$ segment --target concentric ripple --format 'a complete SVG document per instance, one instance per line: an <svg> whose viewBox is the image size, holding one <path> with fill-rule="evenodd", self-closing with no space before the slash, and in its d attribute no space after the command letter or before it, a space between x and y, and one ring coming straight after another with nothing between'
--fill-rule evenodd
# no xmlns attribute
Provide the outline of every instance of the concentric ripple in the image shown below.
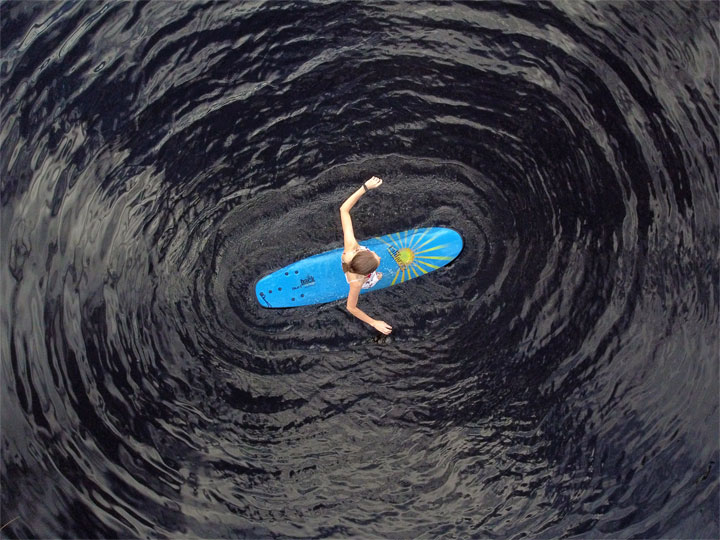
<svg viewBox="0 0 720 540"><path fill-rule="evenodd" d="M52 3L19 1L1 4L0 141L2 476L0 526L7 537L386 537L395 538L718 537L720 233L718 7L714 2L647 3L167 2ZM456 261L432 274L362 297L361 309L393 326L392 336L383 339L336 304L286 310L264 310L253 297L258 278L300 258L342 246L338 207L371 174L385 180L353 209L356 236L362 239L428 226L451 227L462 234L465 248Z"/></svg>

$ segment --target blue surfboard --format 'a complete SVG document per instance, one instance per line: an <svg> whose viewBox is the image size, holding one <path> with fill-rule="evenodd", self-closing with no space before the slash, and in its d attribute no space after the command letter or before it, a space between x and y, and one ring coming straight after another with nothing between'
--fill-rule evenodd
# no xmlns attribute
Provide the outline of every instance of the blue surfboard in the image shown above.
<svg viewBox="0 0 720 540"><path fill-rule="evenodd" d="M455 259L462 250L463 242L459 233L449 228L430 227L395 233L359 242L379 255L381 259L378 271L384 275L371 289L361 289L361 294L403 283L443 267ZM256 284L256 297L261 306L268 308L284 308L326 303L348 297L349 287L341 266L342 247L309 257L289 265L262 278Z"/></svg>

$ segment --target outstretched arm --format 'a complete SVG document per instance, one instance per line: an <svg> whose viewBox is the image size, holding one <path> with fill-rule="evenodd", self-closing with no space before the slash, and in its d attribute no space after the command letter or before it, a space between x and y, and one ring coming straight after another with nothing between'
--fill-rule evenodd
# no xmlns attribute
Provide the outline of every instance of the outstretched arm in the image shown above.
<svg viewBox="0 0 720 540"><path fill-rule="evenodd" d="M391 333L392 327L383 321L373 319L357 307L357 303L362 284L361 282L354 282L350 284L350 289L347 302L347 308L350 313L362 321L368 324L377 330L386 335Z"/></svg>
<svg viewBox="0 0 720 540"><path fill-rule="evenodd" d="M350 215L350 211L357 202L367 190L379 187L383 183L380 178L374 176L367 181L347 199L340 208L340 212L344 241L344 247L345 251L351 251L357 248L357 242L355 238L352 222Z"/></svg>

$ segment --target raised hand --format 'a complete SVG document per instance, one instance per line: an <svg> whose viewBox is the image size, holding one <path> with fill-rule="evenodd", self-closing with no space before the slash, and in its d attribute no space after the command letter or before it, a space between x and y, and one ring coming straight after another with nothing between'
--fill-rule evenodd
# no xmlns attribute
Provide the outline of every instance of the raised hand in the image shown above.
<svg viewBox="0 0 720 540"><path fill-rule="evenodd" d="M364 185L366 186L368 190L370 189L374 189L380 186L383 182L383 180L376 176L374 176L367 180Z"/></svg>

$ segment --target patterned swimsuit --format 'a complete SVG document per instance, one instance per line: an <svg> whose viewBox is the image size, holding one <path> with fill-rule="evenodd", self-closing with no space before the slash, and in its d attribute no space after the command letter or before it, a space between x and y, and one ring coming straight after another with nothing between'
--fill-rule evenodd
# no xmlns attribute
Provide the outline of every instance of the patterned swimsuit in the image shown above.
<svg viewBox="0 0 720 540"><path fill-rule="evenodd" d="M376 270L371 273L367 275L363 278L364 282L361 288L366 289L372 288L380 279ZM368 247L361 246L353 252L353 255L359 251L370 251ZM345 278L348 283L359 281L359 279L353 280L349 280L348 277L347 272L345 272Z"/></svg>

